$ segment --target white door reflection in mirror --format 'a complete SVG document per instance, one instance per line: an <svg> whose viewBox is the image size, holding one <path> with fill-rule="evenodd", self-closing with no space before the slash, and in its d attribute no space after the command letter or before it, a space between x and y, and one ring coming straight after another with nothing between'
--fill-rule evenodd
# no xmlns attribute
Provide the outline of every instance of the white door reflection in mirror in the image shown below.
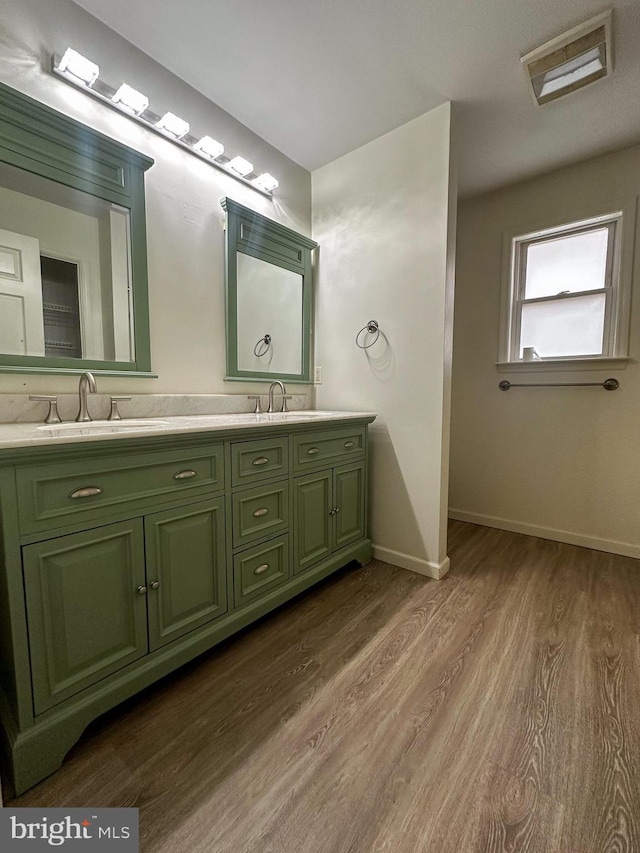
<svg viewBox="0 0 640 853"><path fill-rule="evenodd" d="M277 374L296 374L302 372L303 284L302 275L238 251L237 258L237 327L238 369L245 371L253 371ZM256 349L256 344L264 339L266 334L272 338L269 346L262 344Z"/></svg>
<svg viewBox="0 0 640 853"><path fill-rule="evenodd" d="M0 230L0 339L3 351L11 354L43 356L44 352L43 308L39 241L35 238L5 230Z"/></svg>

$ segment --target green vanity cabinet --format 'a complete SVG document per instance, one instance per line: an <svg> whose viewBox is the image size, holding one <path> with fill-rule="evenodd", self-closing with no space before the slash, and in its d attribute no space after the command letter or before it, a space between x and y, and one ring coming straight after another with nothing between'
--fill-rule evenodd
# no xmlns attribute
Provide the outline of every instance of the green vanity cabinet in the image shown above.
<svg viewBox="0 0 640 853"><path fill-rule="evenodd" d="M366 528L367 429L373 415L357 415L323 423L259 418L244 427L230 424L196 431L63 442L47 445L31 438L20 446L0 446L0 726L16 792L20 793L55 771L90 721L351 562L368 563L372 554Z"/></svg>
<svg viewBox="0 0 640 853"><path fill-rule="evenodd" d="M147 568L147 593L149 612L149 647L152 651L213 620L225 613L228 609L225 564L225 547L224 498L216 499L152 514L144 518Z"/></svg>
<svg viewBox="0 0 640 853"><path fill-rule="evenodd" d="M136 589L146 589L142 520L136 519L26 546L23 550L24 579L27 605L28 629L31 657L34 709L38 715L147 653L146 602Z"/></svg>
<svg viewBox="0 0 640 853"><path fill-rule="evenodd" d="M227 612L225 553L224 499L220 498L169 510L23 547L23 561L35 713L39 714L148 653Z"/></svg>
<svg viewBox="0 0 640 853"><path fill-rule="evenodd" d="M366 470L364 461L312 473L294 479L294 563L296 572L301 572L338 550L365 536L365 480Z"/></svg>

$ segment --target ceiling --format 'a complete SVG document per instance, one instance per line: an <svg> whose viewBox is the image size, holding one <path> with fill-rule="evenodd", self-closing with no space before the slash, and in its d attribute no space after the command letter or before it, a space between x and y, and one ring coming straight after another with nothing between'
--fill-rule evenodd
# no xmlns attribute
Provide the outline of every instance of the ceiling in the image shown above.
<svg viewBox="0 0 640 853"><path fill-rule="evenodd" d="M455 103L460 192L469 195L639 141L640 43L640 0L458 0L187 0L75 0L78 4L220 106L296 162L311 171L449 100ZM614 8L614 75L543 107L533 105L519 57L528 51L607 8Z"/></svg>

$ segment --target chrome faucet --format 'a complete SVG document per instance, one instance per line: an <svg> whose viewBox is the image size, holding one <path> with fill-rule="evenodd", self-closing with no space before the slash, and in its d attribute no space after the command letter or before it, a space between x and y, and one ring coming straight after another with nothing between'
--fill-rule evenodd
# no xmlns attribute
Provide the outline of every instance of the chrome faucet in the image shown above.
<svg viewBox="0 0 640 853"><path fill-rule="evenodd" d="M75 422L89 422L93 419L89 415L87 403L87 393L97 393L97 388L95 378L91 372L84 372L80 378L79 385L79 412Z"/></svg>
<svg viewBox="0 0 640 853"><path fill-rule="evenodd" d="M270 384L268 395L268 413L275 413L274 404L274 391L277 385L279 386L282 394L282 407L281 411L286 411L286 399L285 401L286 390L283 382L279 380L276 380Z"/></svg>

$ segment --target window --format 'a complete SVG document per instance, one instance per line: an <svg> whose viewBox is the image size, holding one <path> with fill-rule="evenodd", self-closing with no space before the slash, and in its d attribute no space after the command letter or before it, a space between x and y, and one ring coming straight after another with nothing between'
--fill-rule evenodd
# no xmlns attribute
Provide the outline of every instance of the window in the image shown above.
<svg viewBox="0 0 640 853"><path fill-rule="evenodd" d="M522 235L506 237L505 250L508 255L508 279L503 297L500 362L513 363L539 361L588 360L623 357L627 355L629 287L622 265L623 216L633 218L633 210L626 210Z"/></svg>

